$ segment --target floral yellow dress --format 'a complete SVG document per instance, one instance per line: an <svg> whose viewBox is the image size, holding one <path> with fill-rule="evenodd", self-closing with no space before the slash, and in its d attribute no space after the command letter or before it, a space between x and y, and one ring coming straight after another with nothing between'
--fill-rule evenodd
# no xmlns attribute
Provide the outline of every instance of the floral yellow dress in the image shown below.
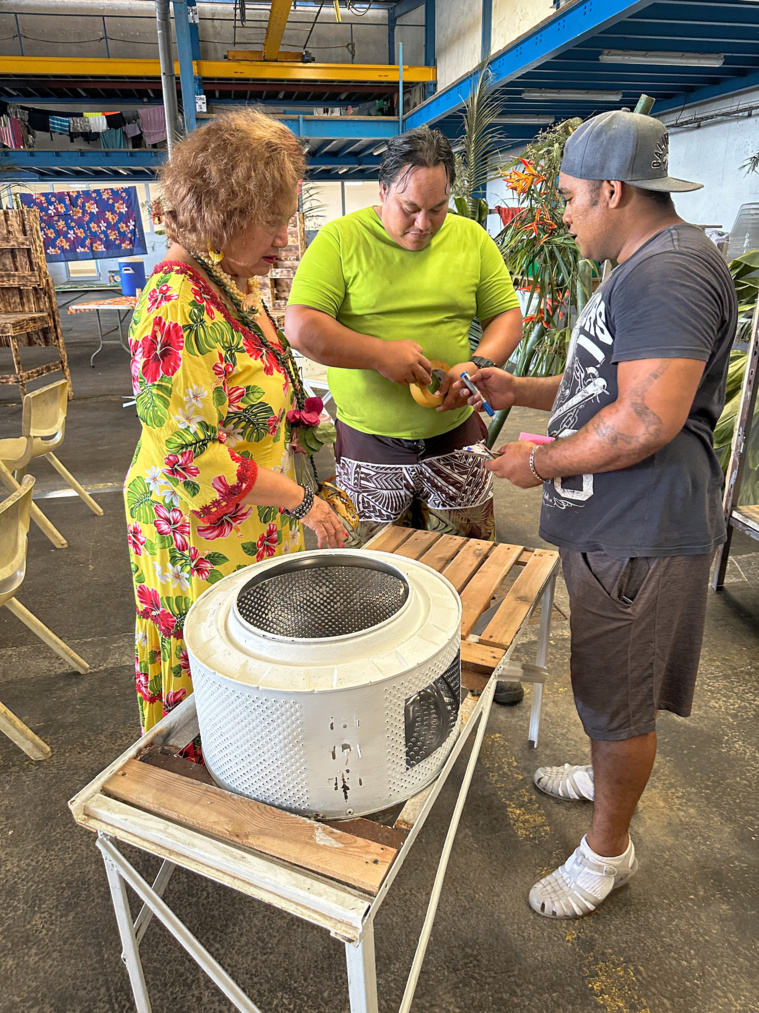
<svg viewBox="0 0 759 1013"><path fill-rule="evenodd" d="M286 413L294 407L294 392L286 371L265 344L282 349L282 338L263 312L258 318L262 331L244 326L225 306L198 271L181 262L165 261L156 267L135 309L129 336L132 359L132 376L142 434L124 484L128 537L136 600L135 672L141 725L145 732L193 690L182 630L189 607L205 589L231 572L264 558L303 549L302 526L272 506L245 506L242 501L255 483L258 465L295 478Z"/></svg>

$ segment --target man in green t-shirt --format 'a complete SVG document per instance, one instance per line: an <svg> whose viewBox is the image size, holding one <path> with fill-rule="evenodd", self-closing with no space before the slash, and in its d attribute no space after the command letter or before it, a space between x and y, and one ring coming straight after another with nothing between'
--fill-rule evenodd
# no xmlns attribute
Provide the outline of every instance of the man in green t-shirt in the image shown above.
<svg viewBox="0 0 759 1013"><path fill-rule="evenodd" d="M380 166L380 204L334 220L322 228L303 257L293 282L286 318L286 333L293 346L311 359L329 366L328 383L337 407L337 483L352 497L362 522L351 544L360 544L385 524L398 523L491 540L495 537L492 480L481 457L461 449L485 438L485 426L451 385L466 370L505 362L521 338L521 315L511 279L495 243L477 223L447 212L455 173L454 154L443 134L421 127L390 140ZM424 407L413 400L411 384L431 385L434 360L447 364L436 407ZM484 328L476 357L472 357L467 332L475 316Z"/></svg>

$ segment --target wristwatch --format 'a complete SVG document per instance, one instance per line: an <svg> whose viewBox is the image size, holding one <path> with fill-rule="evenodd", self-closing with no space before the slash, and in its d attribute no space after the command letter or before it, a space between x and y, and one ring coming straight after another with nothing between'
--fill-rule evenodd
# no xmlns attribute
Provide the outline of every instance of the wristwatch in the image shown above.
<svg viewBox="0 0 759 1013"><path fill-rule="evenodd" d="M309 513L313 506L315 497L313 491L307 488L303 487L304 495L302 502L292 510L284 509L280 511L289 517L297 520L301 520Z"/></svg>
<svg viewBox="0 0 759 1013"><path fill-rule="evenodd" d="M477 355L473 355L470 359L478 369L491 368L498 368L496 363L492 359Z"/></svg>

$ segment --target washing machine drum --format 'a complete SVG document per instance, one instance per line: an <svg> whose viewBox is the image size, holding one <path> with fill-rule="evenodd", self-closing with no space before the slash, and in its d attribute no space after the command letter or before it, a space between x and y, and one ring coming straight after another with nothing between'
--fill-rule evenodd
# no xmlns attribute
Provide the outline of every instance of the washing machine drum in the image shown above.
<svg viewBox="0 0 759 1013"><path fill-rule="evenodd" d="M184 632L192 674L205 762L215 781L223 788L298 813L339 819L378 811L413 796L435 777L451 749L459 730L461 601L449 581L422 563L380 551L317 550L260 562L229 575L204 592L188 612Z"/></svg>

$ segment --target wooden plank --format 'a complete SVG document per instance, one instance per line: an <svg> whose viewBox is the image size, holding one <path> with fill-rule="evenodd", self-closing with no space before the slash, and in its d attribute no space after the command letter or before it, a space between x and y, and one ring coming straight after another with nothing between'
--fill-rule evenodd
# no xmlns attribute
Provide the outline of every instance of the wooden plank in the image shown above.
<svg viewBox="0 0 759 1013"><path fill-rule="evenodd" d="M368 819L359 818L351 820L337 821L320 820L325 826L329 826L338 831L380 844L389 846L399 851L405 842L407 834L383 823Z"/></svg>
<svg viewBox="0 0 759 1013"><path fill-rule="evenodd" d="M491 598L502 581L519 558L524 547L505 544L498 544L483 563L461 594L462 612L461 634L463 639L468 636L482 612L490 605Z"/></svg>
<svg viewBox="0 0 759 1013"><path fill-rule="evenodd" d="M743 520L747 525L759 531L759 505L742 505L734 508L733 512L738 518Z"/></svg>
<svg viewBox="0 0 759 1013"><path fill-rule="evenodd" d="M410 537L413 529L392 525L385 531L380 533L376 538L371 540L368 546L374 550L390 552L394 552L404 541Z"/></svg>
<svg viewBox="0 0 759 1013"><path fill-rule="evenodd" d="M441 537L440 533L420 530L414 530L410 537L404 541L402 545L395 550L394 554L417 560L429 550Z"/></svg>
<svg viewBox="0 0 759 1013"><path fill-rule="evenodd" d="M28 270L24 271L4 271L0 270L0 286L34 288L41 286L41 280L39 274Z"/></svg>
<svg viewBox="0 0 759 1013"><path fill-rule="evenodd" d="M486 674L477 671L468 665L462 664L461 675L461 683L462 687L472 693L477 695L481 694L488 682L492 672Z"/></svg>
<svg viewBox="0 0 759 1013"><path fill-rule="evenodd" d="M21 236L9 238L3 236L0 240L0 250L31 249L32 247L32 239L28 237L21 237Z"/></svg>
<svg viewBox="0 0 759 1013"><path fill-rule="evenodd" d="M103 792L108 796L236 845L255 850L350 885L374 895L397 854L396 849L359 838L313 821L149 765L135 760L129 760L103 786Z"/></svg>
<svg viewBox="0 0 759 1013"><path fill-rule="evenodd" d="M139 757L140 761L181 776L189 778L213 786L215 783L210 773L205 765L191 761L175 754L164 748L159 751L150 753Z"/></svg>
<svg viewBox="0 0 759 1013"><path fill-rule="evenodd" d="M29 330L32 330L46 326L49 322L48 313L5 312L0 314L0 334L8 336L22 334Z"/></svg>
<svg viewBox="0 0 759 1013"><path fill-rule="evenodd" d="M509 646L542 592L558 561L558 555L555 551L541 550L534 550L532 558L524 568L513 585L493 618L480 636L480 643L491 646L505 648Z"/></svg>
<svg viewBox="0 0 759 1013"><path fill-rule="evenodd" d="M465 546L453 559L443 571L443 575L450 581L459 593L494 547L495 543L485 540L465 539Z"/></svg>
<svg viewBox="0 0 759 1013"><path fill-rule="evenodd" d="M466 545L466 539L462 537L449 535L442 535L436 543L420 558L421 562L441 573L455 555Z"/></svg>
<svg viewBox="0 0 759 1013"><path fill-rule="evenodd" d="M487 646L481 643L472 643L462 640L461 649L461 656L462 664L466 664L476 671L485 672L492 671L503 658L506 651L500 648Z"/></svg>

